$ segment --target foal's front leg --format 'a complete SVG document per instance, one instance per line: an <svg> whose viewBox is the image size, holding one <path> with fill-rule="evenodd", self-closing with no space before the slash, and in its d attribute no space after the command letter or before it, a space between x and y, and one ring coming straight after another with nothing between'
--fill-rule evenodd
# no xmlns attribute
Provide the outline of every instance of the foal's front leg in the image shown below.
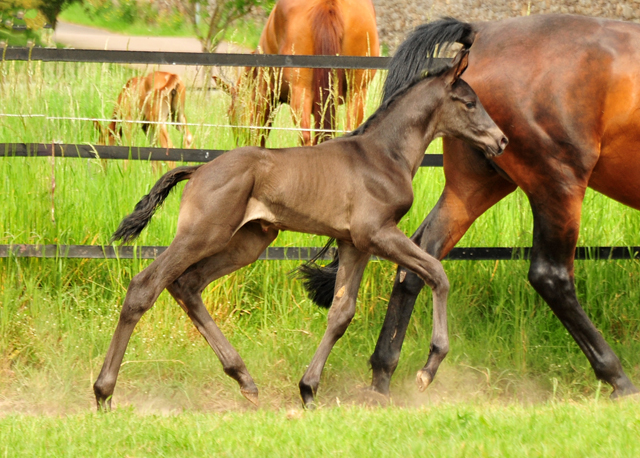
<svg viewBox="0 0 640 458"><path fill-rule="evenodd" d="M306 408L314 409L313 401L318 388L322 371L329 355L337 340L343 335L350 323L355 313L356 300L363 273L369 259L370 254L357 250L351 243L339 241L338 246L340 261L340 265L337 276L335 293L332 305L329 311L327 329L315 354L305 373L299 383L300 392L303 403Z"/></svg>
<svg viewBox="0 0 640 458"><path fill-rule="evenodd" d="M395 263L404 268L413 272L432 289L433 301L433 326L429 357L425 366L417 373L417 382L420 389L424 390L433 379L439 367L449 350L449 344L447 324L447 299L449 288L449 283L441 263L437 259L423 251L407 237L394 225L379 230L372 239L372 253ZM404 281L403 271L399 269L400 275L399 283ZM400 343L404 335L405 326L400 339ZM405 318L408 323L409 313Z"/></svg>

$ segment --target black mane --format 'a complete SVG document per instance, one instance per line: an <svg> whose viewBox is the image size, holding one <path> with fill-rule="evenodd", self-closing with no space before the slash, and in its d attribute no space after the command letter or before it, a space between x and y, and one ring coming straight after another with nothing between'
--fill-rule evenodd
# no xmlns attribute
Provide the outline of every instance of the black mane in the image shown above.
<svg viewBox="0 0 640 458"><path fill-rule="evenodd" d="M450 64L445 64L423 72L414 77L409 83L399 89L389 97L384 100L378 108L367 120L354 130L344 135L344 137L351 137L364 134L365 132L378 117L383 113L396 101L401 98L412 88L417 84L426 79L439 76L451 68Z"/></svg>

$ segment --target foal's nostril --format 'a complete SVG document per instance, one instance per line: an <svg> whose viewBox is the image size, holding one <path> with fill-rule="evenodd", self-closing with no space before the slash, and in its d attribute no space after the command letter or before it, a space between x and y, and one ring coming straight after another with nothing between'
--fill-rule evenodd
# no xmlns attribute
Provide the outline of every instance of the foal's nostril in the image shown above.
<svg viewBox="0 0 640 458"><path fill-rule="evenodd" d="M508 144L508 140L506 136L503 136L500 140L499 145L501 150L504 150Z"/></svg>

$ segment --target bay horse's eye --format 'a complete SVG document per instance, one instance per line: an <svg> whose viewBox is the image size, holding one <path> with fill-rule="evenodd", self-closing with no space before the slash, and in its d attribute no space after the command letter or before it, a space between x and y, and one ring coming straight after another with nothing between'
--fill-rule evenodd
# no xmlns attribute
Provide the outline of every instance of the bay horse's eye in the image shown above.
<svg viewBox="0 0 640 458"><path fill-rule="evenodd" d="M476 103L474 102L466 102L465 105L467 109L472 109L476 107Z"/></svg>

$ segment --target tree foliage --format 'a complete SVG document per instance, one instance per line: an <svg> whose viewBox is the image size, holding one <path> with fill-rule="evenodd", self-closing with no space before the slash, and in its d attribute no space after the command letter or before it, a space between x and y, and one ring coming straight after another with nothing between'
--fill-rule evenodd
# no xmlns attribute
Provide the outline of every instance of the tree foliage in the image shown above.
<svg viewBox="0 0 640 458"><path fill-rule="evenodd" d="M227 29L231 26L233 22L247 15L254 7L261 6L269 6L274 1L266 0L173 0L174 5L182 10L193 27L196 35L200 41L205 52L213 52L224 36Z"/></svg>
<svg viewBox="0 0 640 458"><path fill-rule="evenodd" d="M27 28L31 30L39 30L48 22L54 29L57 22L57 17L64 7L74 2L83 1L81 0L0 0L0 18L4 27L11 28L17 19L24 22Z"/></svg>
<svg viewBox="0 0 640 458"><path fill-rule="evenodd" d="M57 18L60 13L62 9L74 2L80 2L83 0L41 0L38 8L42 13L45 17L48 23L55 29L57 22Z"/></svg>

